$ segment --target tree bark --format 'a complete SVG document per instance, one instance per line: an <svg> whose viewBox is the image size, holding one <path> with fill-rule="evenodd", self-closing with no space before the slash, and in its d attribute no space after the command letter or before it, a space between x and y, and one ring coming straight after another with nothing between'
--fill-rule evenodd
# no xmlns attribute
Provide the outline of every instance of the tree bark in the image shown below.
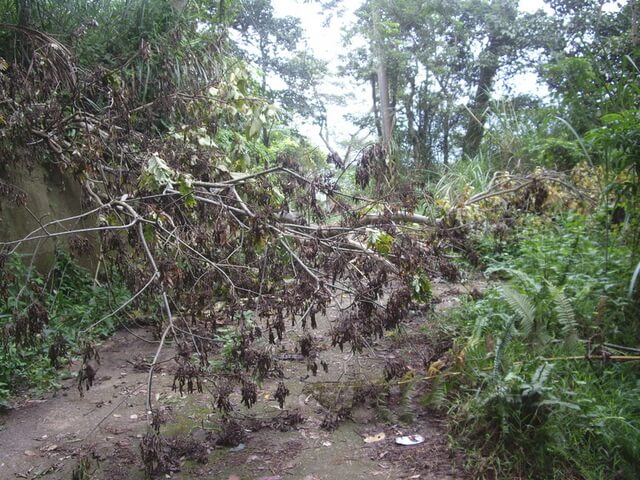
<svg viewBox="0 0 640 480"><path fill-rule="evenodd" d="M631 43L634 48L640 46L640 39L638 35L638 8L639 8L637 0L630 0L631 10Z"/></svg>
<svg viewBox="0 0 640 480"><path fill-rule="evenodd" d="M380 113L382 128L382 142L388 151L391 145L391 141L393 124L393 112L390 101L388 76L385 56L382 42L382 38L379 27L380 23L380 17L377 5L374 1L372 5L372 16L374 37L373 41L377 66L376 69L378 86L380 101Z"/></svg>
<svg viewBox="0 0 640 480"><path fill-rule="evenodd" d="M463 155L473 158L478 154L484 133L484 127L488 114L488 108L494 79L498 70L497 62L493 62L489 65L481 66L477 88L472 105L470 109L471 115L463 142Z"/></svg>
<svg viewBox="0 0 640 480"><path fill-rule="evenodd" d="M448 165L449 163L450 145L449 141L450 131L450 112L448 106L450 102L447 102L447 107L444 112L443 117L443 123L442 127L443 131L443 145L442 143L443 161L444 165Z"/></svg>
<svg viewBox="0 0 640 480"><path fill-rule="evenodd" d="M16 41L14 54L16 63L21 63L26 66L30 65L32 58L32 50L29 37L27 34L21 31L16 31ZM32 11L33 9L32 0L15 0L15 4L17 17L17 25L20 27L31 27L32 23Z"/></svg>
<svg viewBox="0 0 640 480"><path fill-rule="evenodd" d="M413 160L415 165L419 165L419 161L418 136L416 130L416 125L414 107L415 92L416 92L415 78L410 75L409 78L409 93L405 100L405 108L407 119L407 134L409 143L412 149Z"/></svg>
<svg viewBox="0 0 640 480"><path fill-rule="evenodd" d="M376 81L376 75L372 74L370 79L372 99L374 118L377 133L378 137L382 137L382 127L380 119L380 114L377 100Z"/></svg>
<svg viewBox="0 0 640 480"><path fill-rule="evenodd" d="M260 58L260 66L262 70L261 85L261 93L263 97L267 97L267 81L266 74L268 62L268 56L266 43L267 43L266 39L260 38L260 42L259 45L261 57ZM262 139L263 144L268 148L270 144L270 133L266 126L263 126L261 131Z"/></svg>
<svg viewBox="0 0 640 480"><path fill-rule="evenodd" d="M382 139L383 143L388 149L391 144L393 120L393 114L390 103L388 79L386 67L383 62L385 61L380 59L378 60L377 76L380 94L380 106L382 129Z"/></svg>

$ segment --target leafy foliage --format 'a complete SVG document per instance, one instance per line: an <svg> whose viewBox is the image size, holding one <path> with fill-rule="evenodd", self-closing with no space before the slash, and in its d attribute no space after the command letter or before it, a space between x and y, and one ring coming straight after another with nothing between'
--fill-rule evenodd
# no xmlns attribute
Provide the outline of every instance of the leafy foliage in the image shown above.
<svg viewBox="0 0 640 480"><path fill-rule="evenodd" d="M511 285L491 290L480 300L470 302L447 318L465 332L460 339L467 353L464 377L449 381L461 389L459 395L449 395L447 405L456 414L452 425L462 443L486 459L477 462L478 475L519 475L546 478L606 478L617 475L621 478L633 478L638 475L637 465L631 456L637 449L639 423L630 394L637 389L638 364L628 363L611 364L603 361L616 345L638 345L640 333L634 320L640 305L626 297L626 286L634 266L629 263L630 248L624 235L613 235L596 220L573 214L540 225L540 218L531 218L519 233L516 249L499 253L488 271L511 279Z"/></svg>
<svg viewBox="0 0 640 480"><path fill-rule="evenodd" d="M21 393L33 387L44 390L57 386L61 368L68 364L74 355L78 355L84 344L111 334L117 326L119 318L115 316L104 322L89 335L78 335L81 331L92 325L99 318L111 312L114 306L124 301L131 294L114 277L108 285L102 286L94 283L91 275L66 254L59 252L50 275L45 278L32 267L27 267L20 256L14 255L5 261L2 271L5 283L0 294L0 330L1 334L0 363L0 403L6 401L11 394Z"/></svg>

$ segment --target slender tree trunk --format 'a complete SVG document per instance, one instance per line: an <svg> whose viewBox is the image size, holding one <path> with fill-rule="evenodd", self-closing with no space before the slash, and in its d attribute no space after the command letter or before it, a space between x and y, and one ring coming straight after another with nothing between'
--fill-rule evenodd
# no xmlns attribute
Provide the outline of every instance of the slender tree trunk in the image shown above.
<svg viewBox="0 0 640 480"><path fill-rule="evenodd" d="M405 108L407 119L407 131L409 143L412 149L412 154L415 166L419 164L418 138L416 130L415 112L413 108L416 88L415 79L412 75L409 75L409 94L405 100Z"/></svg>
<svg viewBox="0 0 640 480"><path fill-rule="evenodd" d="M443 158L443 162L445 165L449 165L450 143L449 145L450 127L450 114L448 106L450 102L447 102L447 107L444 112L443 119L443 127L442 125L443 133L443 142L442 146Z"/></svg>
<svg viewBox="0 0 640 480"><path fill-rule="evenodd" d="M382 127L380 119L380 114L377 99L376 79L376 75L372 73L370 80L372 99L374 118L377 133L378 137L382 137Z"/></svg>
<svg viewBox="0 0 640 480"><path fill-rule="evenodd" d="M268 54L266 50L266 41L261 38L259 46L261 54L260 63L260 68L262 69L261 86L261 93L263 97L266 97L267 89L267 82L266 73L268 58ZM270 142L270 138L269 131L266 126L262 126L262 141L265 146L269 147Z"/></svg>
<svg viewBox="0 0 640 480"><path fill-rule="evenodd" d="M15 63L21 63L26 66L30 64L32 57L32 50L30 46L30 41L28 35L23 32L18 31L15 36L14 59ZM20 27L30 27L32 24L32 11L33 9L32 0L15 0L15 5L17 16L17 25Z"/></svg>
<svg viewBox="0 0 640 480"><path fill-rule="evenodd" d="M481 67L477 88L472 105L470 109L471 115L463 142L463 154L472 158L478 154L484 133L484 126L487 118L489 102L494 79L498 70L498 65L494 63Z"/></svg>
<svg viewBox="0 0 640 480"><path fill-rule="evenodd" d="M381 121L382 125L382 140L386 153L386 157L383 161L386 163L388 174L386 182L391 191L398 184L398 170L394 153L392 151L393 110L390 103L388 77L385 63L384 56L380 56L377 72L380 95Z"/></svg>
<svg viewBox="0 0 640 480"><path fill-rule="evenodd" d="M638 0L630 0L631 10L631 43L634 48L640 46L640 39L638 36L638 8L639 10Z"/></svg>
<svg viewBox="0 0 640 480"><path fill-rule="evenodd" d="M16 9L17 15L17 22L19 26L23 27L27 27L31 24L32 10L32 0L15 0Z"/></svg>
<svg viewBox="0 0 640 480"><path fill-rule="evenodd" d="M393 111L391 107L389 91L389 82L385 56L382 41L382 36L379 29L380 21L380 15L376 2L372 3L372 14L374 37L374 47L377 66L376 70L378 87L380 100L380 109L382 128L382 140L384 145L389 149L391 142L393 123Z"/></svg>
<svg viewBox="0 0 640 480"><path fill-rule="evenodd" d="M377 71L377 75L380 94L380 105L382 129L382 136L383 144L388 148L391 144L393 117L392 111L390 103L388 79L386 68L383 62L379 60Z"/></svg>

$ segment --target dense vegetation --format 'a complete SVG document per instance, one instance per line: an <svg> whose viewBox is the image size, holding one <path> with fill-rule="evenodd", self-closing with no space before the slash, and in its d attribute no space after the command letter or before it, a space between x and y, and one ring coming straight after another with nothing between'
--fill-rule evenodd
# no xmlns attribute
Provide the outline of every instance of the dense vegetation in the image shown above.
<svg viewBox="0 0 640 480"><path fill-rule="evenodd" d="M202 390L202 379L211 379L223 424L232 429L238 426L229 397L236 388L246 406L254 405L259 382L279 372L272 353L292 321L312 329L339 293L348 293L353 303L339 315L330 334L332 344L356 352L400 325L413 305L430 302L432 278L456 281L482 273L495 285L435 320L435 337L452 339L450 350L427 366L427 377L412 379L425 407L447 412L454 444L466 452L470 471L479 478L637 478L640 449L640 217L640 89L638 3L633 0L607 11L599 1L548 0L549 12L522 13L514 0L363 1L346 33L343 72L371 89L371 114L353 121L371 134L363 140L354 136L342 155L330 139L326 105L341 96L317 93L327 66L303 49L301 23L294 17L277 18L269 0L96 1L0 0L0 155L0 194L5 201L28 207L29 199L10 180L10 171L40 163L76 179L83 189L81 216L41 223L30 235L0 243L0 404L29 388L55 388L58 370L74 356L81 358L78 388L90 388L90 363L100 355L94 343L131 318L150 322L163 346L171 338L178 347L176 382L182 392ZM141 446L148 475L166 472L159 415L149 390L147 407L155 415ZM550 96L495 94L496 87L521 71L536 71ZM323 155L294 129L300 117L319 126L329 153ZM57 253L50 272L38 272L33 261L43 241L55 241ZM309 336L300 340L309 370L315 374L322 361ZM337 0L319 3L330 16L344 6ZM282 407L288 392L282 383L275 394ZM76 263L94 256L90 274ZM269 85L274 74L285 80L278 89Z"/></svg>

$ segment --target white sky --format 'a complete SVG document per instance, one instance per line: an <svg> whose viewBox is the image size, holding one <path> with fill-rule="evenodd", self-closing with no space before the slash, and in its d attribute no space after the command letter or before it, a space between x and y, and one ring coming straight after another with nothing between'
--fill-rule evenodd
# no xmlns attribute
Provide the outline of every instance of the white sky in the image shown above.
<svg viewBox="0 0 640 480"><path fill-rule="evenodd" d="M343 27L353 22L354 17L353 12L362 4L361 0L343 0L344 12L333 18L329 26L324 26L324 16L316 4L306 4L301 0L273 0L273 5L277 16L291 15L300 18L302 26L305 30L309 49L318 57L329 62L329 70L332 76L327 78L320 89L324 93L337 93L351 95L343 105L327 105L331 144L336 148L339 142L346 140L358 129L343 117L348 113L357 115L366 114L371 108L369 85L358 85L349 78L337 77L337 69L340 63L339 56L346 50L343 45L341 32ZM536 74L530 73L515 76L509 83L516 93L534 93L544 96L547 92L543 85L536 85ZM318 128L307 124L299 126L299 130L319 146L324 147L318 135ZM522 11L533 12L545 7L543 0L520 0L520 7Z"/></svg>

